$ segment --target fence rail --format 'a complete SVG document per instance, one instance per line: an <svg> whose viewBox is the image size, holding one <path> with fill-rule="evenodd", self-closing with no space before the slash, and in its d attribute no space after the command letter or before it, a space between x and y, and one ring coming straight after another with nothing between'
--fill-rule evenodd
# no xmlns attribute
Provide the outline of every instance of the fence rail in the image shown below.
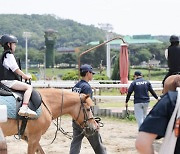
<svg viewBox="0 0 180 154"><path fill-rule="evenodd" d="M32 83L33 87L42 88L52 87L57 88L71 88L79 81L45 81L42 80L38 81L33 81ZM121 84L120 81L108 80L94 80L89 82L92 88L114 88L129 87L129 86L132 81L129 81L128 84ZM161 81L150 81L152 85L153 88L157 88L154 90L162 90L162 86Z"/></svg>
<svg viewBox="0 0 180 154"><path fill-rule="evenodd" d="M125 97L127 96L102 96L99 92L99 95L97 95L98 91L99 91L104 88L114 88L129 87L129 86L132 81L129 81L128 84L121 84L120 81L112 80L94 80L89 82L94 91L94 95L93 98L97 101L102 99L125 100ZM32 83L33 87L38 88L49 88L47 87L60 88L71 89L78 81L33 81ZM162 91L162 85L161 81L150 81L152 85L153 89L153 90L158 91ZM154 97L150 97L150 100L155 100ZM133 100L133 96L132 95L130 99Z"/></svg>

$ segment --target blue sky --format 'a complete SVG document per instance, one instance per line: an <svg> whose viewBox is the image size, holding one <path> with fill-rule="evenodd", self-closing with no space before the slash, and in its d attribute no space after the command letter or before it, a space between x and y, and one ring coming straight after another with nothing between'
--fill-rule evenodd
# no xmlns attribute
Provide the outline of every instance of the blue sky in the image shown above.
<svg viewBox="0 0 180 154"><path fill-rule="evenodd" d="M0 0L0 14L53 14L63 19L71 19L80 23L88 25L93 25L98 26L99 23L110 23L113 27L113 31L119 34L128 35L142 34L161 35L171 35L173 34L180 35L180 0L6 0Z"/></svg>

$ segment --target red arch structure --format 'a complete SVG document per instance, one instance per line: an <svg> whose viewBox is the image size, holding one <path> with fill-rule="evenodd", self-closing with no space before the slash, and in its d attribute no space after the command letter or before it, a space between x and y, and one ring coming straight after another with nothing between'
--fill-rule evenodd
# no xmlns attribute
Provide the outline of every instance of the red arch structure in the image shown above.
<svg viewBox="0 0 180 154"><path fill-rule="evenodd" d="M121 45L119 57L119 67L121 84L127 84L128 82L128 74L129 70L128 72L129 66L129 62L128 49L128 45L124 43L122 44ZM120 93L123 94L127 93L128 89L127 87L123 87L121 88L120 89Z"/></svg>

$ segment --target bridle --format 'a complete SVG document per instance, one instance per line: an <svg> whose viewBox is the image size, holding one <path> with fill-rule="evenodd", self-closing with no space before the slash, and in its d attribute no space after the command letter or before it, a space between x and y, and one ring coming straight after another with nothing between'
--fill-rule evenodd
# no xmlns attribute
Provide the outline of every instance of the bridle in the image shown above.
<svg viewBox="0 0 180 154"><path fill-rule="evenodd" d="M82 94L79 94L80 98L80 103L81 103L77 118L76 118L75 122L78 123L77 121L79 118L81 111L82 109L84 116L84 120L83 122L79 124L82 127L83 131L78 135L73 137L77 137L83 134L87 137L90 136L94 135L94 133L98 130L94 129L91 129L93 128L89 127L88 121L94 119L94 117L89 118L88 116L88 112L92 111L91 110L91 108L85 108L84 104L87 102L83 102L82 98ZM56 123L54 123L57 129L56 130L54 138L51 143L52 144L55 140L57 136L57 132L59 131L64 134L67 138L72 139L72 136L68 134L72 132L68 132L64 131L64 130L61 126L61 115L60 118L60 122L57 121L59 121L57 117ZM63 107L63 101L64 103L63 94L63 89L62 91L62 97L61 104L60 113L62 113ZM45 106L49 112L52 117L52 114L48 108L45 104L44 102L44 104ZM53 117L52 118L53 120Z"/></svg>
<svg viewBox="0 0 180 154"><path fill-rule="evenodd" d="M80 102L81 104L78 115L75 121L77 124L78 122L76 121L78 121L80 114L81 110L82 110L84 115L84 119L82 123L78 124L82 127L83 131L82 132L86 137L91 136L97 131L97 130L90 127L88 121L91 120L95 120L94 117L90 117L89 119L88 114L88 112L92 111L91 110L90 106L89 108L85 108L85 105L83 104L87 103L83 101L82 98L82 94L79 94L80 98Z"/></svg>
<svg viewBox="0 0 180 154"><path fill-rule="evenodd" d="M82 127L87 124L88 121L94 119L93 117L89 118L88 116L88 112L92 111L91 110L91 108L85 108L84 103L85 103L87 102L83 102L81 95L82 94L79 94L80 98L80 102L81 104L79 112L77 117L75 121L76 121L76 123L79 118L81 110L83 111L84 117L84 121L81 123L80 124L81 128Z"/></svg>

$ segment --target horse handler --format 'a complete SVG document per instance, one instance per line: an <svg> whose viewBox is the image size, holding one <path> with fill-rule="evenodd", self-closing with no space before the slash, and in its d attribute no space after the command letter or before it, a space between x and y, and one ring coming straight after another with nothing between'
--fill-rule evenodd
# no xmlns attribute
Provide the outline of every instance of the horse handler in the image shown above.
<svg viewBox="0 0 180 154"><path fill-rule="evenodd" d="M92 99L92 93L93 95L92 89L88 82L93 79L93 74L94 74L92 66L88 65L89 64L85 64L80 67L80 74L82 78L72 89L73 92L83 93L85 94L89 94ZM70 154L78 154L80 153L82 140L84 138L84 134L82 133L83 129L73 120L72 124L73 130L73 139L71 143L70 150ZM93 149L95 153L96 154L107 154L106 149L103 145L102 142L101 137L98 131L97 130L94 134L94 135L87 137L87 138Z"/></svg>

